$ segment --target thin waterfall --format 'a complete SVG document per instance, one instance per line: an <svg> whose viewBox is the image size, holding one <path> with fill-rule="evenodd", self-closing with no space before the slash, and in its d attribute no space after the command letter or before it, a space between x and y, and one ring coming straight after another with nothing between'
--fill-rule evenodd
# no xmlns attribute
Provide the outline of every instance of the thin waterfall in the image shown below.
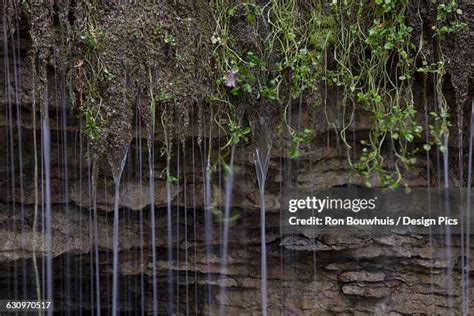
<svg viewBox="0 0 474 316"><path fill-rule="evenodd" d="M207 281L206 292L207 302L209 303L211 299L211 288L210 263L212 252L212 244L211 246L213 236L212 225L212 204L211 197L212 199L211 184L211 167L209 159L206 163L205 170L203 171L205 184L204 185L204 204L205 212L204 216L205 224L204 226L205 230L206 259L207 265Z"/></svg>
<svg viewBox="0 0 474 316"><path fill-rule="evenodd" d="M177 313L179 311L180 301L180 294L179 290L180 280L180 271L179 267L180 255L180 249L179 245L180 237L180 207L179 203L180 199L180 180L179 182L180 174L180 147L179 140L177 140L176 151L176 171L177 175L175 180L174 178L173 181L176 181L176 200L177 202L175 207L176 211L176 231L175 235L176 243L176 251L175 262L174 266L176 267L176 311Z"/></svg>
<svg viewBox="0 0 474 316"><path fill-rule="evenodd" d="M225 183L225 195L224 214L223 223L224 227L223 232L222 246L221 259L221 269L220 300L220 308L219 312L221 316L225 314L225 307L224 303L225 287L223 280L227 272L228 250L228 240L230 220L230 214L232 199L234 176L234 165L235 147L234 143L231 148L230 159L229 165L225 168L226 170Z"/></svg>
<svg viewBox="0 0 474 316"><path fill-rule="evenodd" d="M38 212L39 196L38 176L39 176L38 156L37 149L38 151L37 137L36 114L36 94L34 91L32 94L32 110L33 132L34 163L34 173L33 177L34 185L34 215L32 227L33 236L32 241L33 244L32 249L32 256L33 268L35 276L35 292L37 301L42 299L41 291L41 285L40 276L38 268L38 264L36 255L37 241ZM32 75L33 73L32 87L35 92L35 70L34 72L35 64L33 60Z"/></svg>
<svg viewBox="0 0 474 316"><path fill-rule="evenodd" d="M158 300L157 279L157 275L156 266L157 262L156 249L156 234L155 211L155 201L154 176L154 160L153 137L153 132L150 132L147 138L149 174L149 188L150 210L151 234L151 241L152 263L152 285L153 315L157 315L158 311Z"/></svg>
<svg viewBox="0 0 474 316"><path fill-rule="evenodd" d="M10 62L9 40L7 18L7 3L4 1L3 10L3 17L2 21L3 31L3 38L4 48L3 52L4 58L4 66L5 94L7 97L6 111L7 123L7 144L6 148L7 154L7 170L10 168L6 176L10 178L9 183L11 187L8 193L11 194L12 201L16 195L15 152L13 113L13 107L11 97L11 85ZM13 293L9 294L15 297L19 297L17 279L16 277L13 282ZM11 204L11 211L13 216L17 216L16 211L16 206L13 201ZM14 275L18 275L18 264L15 260L13 269L14 271ZM12 68L16 68L14 64ZM12 228L16 230L16 226Z"/></svg>
<svg viewBox="0 0 474 316"><path fill-rule="evenodd" d="M424 116L424 121L425 143L429 144L430 140L429 121L429 114L426 89L427 87L427 78L425 75L422 82L423 84L423 90L422 97ZM430 151L427 150L425 154L426 164L427 189L428 197L428 210L430 217L432 208L431 201L431 166ZM432 261L434 261L433 254L433 245L434 247L432 229L430 226L429 231L429 237L430 257ZM433 264L430 268L430 292L432 296L434 293L433 284Z"/></svg>
<svg viewBox="0 0 474 316"><path fill-rule="evenodd" d="M170 167L171 153L167 152L166 155L166 190L167 212L167 258L168 262L167 266L168 282L168 302L169 314L174 310L174 287L173 289L174 280L172 268L173 256L173 240L172 217L172 208L171 185L171 178ZM168 152L170 149L170 140L167 140Z"/></svg>
<svg viewBox="0 0 474 316"><path fill-rule="evenodd" d="M88 210L89 246L91 250L89 256L89 271L90 275L89 284L90 288L89 299L91 306L94 306L95 296L94 294L96 285L94 282L95 267L97 266L95 262L97 257L95 249L96 239L96 233L95 224L96 212L94 204L97 204L93 201L96 200L96 190L94 182L96 178L96 174L94 176L95 162L94 160L93 162L88 164L87 168L88 174L87 173L88 185L88 194L91 198L89 199ZM79 267L79 273L82 277L82 267ZM82 301L82 296L80 296L78 300ZM80 221L82 224L82 215Z"/></svg>
<svg viewBox="0 0 474 316"><path fill-rule="evenodd" d="M84 177L82 171L84 167L83 159L82 158L84 153L89 156L90 151L90 147L83 137L82 133L78 133L79 143L79 158L80 156L79 163L79 195L82 196L83 191L83 187ZM94 202L89 201L89 216L92 216L94 206L93 204ZM93 285L90 294L91 306L94 306L93 303L94 298L93 293ZM92 186L90 181L88 181L88 193L92 195ZM88 173L87 178L89 180L90 167L91 165L89 161L87 164ZM92 272L92 265L93 261L92 254L91 250L90 260L91 268L91 274ZM89 230L93 235L93 227L89 226ZM90 236L90 244L94 243L93 242L93 236ZM91 279L91 286L93 281ZM79 217L82 219L82 216ZM85 149L84 147L85 144Z"/></svg>
<svg viewBox="0 0 474 316"><path fill-rule="evenodd" d="M109 276L108 278L107 276L106 281L105 292L107 297L110 297L111 293L111 284ZM106 214L106 226L107 232L106 237L109 241L110 240L109 229L109 214ZM110 262L110 253L108 250L105 254L106 260L108 262ZM107 179L104 179L103 187L106 191L107 187ZM111 305L109 304L108 304L109 306Z"/></svg>
<svg viewBox="0 0 474 316"><path fill-rule="evenodd" d="M147 132L148 167L149 169L149 195L150 211L151 237L152 271L152 301L153 315L158 315L158 284L157 277L156 230L155 198L155 177L154 170L155 166L154 145L154 139L156 119L155 116L155 104L152 86L153 79L152 72L149 70L150 91L151 103L148 109L146 109L145 113L149 112L151 120L147 122L146 126ZM137 114L137 123L139 148L140 166L139 170L140 178L140 186L142 186L142 179L141 172L142 174L141 157L141 121L139 120ZM144 285L142 280L141 284L142 308L144 308ZM143 214L141 211L140 226L141 232L143 229ZM141 258L143 262L143 249L141 250ZM143 234L140 241L143 246ZM136 107L138 111L141 107Z"/></svg>
<svg viewBox="0 0 474 316"><path fill-rule="evenodd" d="M4 95L8 96L9 86L9 81L7 80L8 76L7 75L9 66L7 60L8 56L7 39L7 17L6 13L7 9L7 4L4 0L2 7L2 33L3 55L5 56L3 61L4 63L3 67L4 71L3 78L3 90ZM5 155L5 161L3 162L5 166L9 166L9 148L8 144L3 152L2 150L2 156ZM5 128L5 135L1 140L8 143L8 131L9 127L6 123ZM8 282L7 288L8 286L7 292L9 296L11 293L11 282ZM4 110L5 110L5 117L8 117L8 106L6 106ZM9 173L7 169L7 180L9 183ZM9 189L7 194L10 194ZM9 97L6 101L8 102Z"/></svg>
<svg viewBox="0 0 474 316"><path fill-rule="evenodd" d="M444 202L443 200L445 216L450 216L451 210L450 211L449 192L449 136L448 132L444 132L441 136L442 137L441 141L443 150L436 150L437 168L437 177L440 189L443 190ZM448 224L445 228L445 249L444 254L447 262L446 277L447 277L446 288L448 295L448 306L451 311L453 308L453 298L454 292L453 271L452 248L451 228ZM434 106L439 115L439 111L444 111L443 106L443 100L444 96L439 93L440 80L437 81L439 75L435 74L433 77L433 99L435 103ZM440 152L442 153L442 157L440 156ZM441 168L443 172L441 176Z"/></svg>
<svg viewBox="0 0 474 316"><path fill-rule="evenodd" d="M97 311L97 315L100 316L101 312L101 295L100 274L99 251L99 235L98 224L97 201L97 166L95 160L92 167L92 205L93 211L94 243L94 249L95 283L95 295L96 293L95 302Z"/></svg>
<svg viewBox="0 0 474 316"><path fill-rule="evenodd" d="M465 257L465 262L462 262L462 267L460 268L464 270L463 287L463 294L462 292L463 300L462 309L463 315L469 315L470 313L469 306L470 308L470 267L471 253L470 246L471 248L470 237L471 214L472 191L472 165L473 161L472 156L473 152L474 130L474 97L471 102L470 132L469 139L468 159L467 182L467 190L465 218Z"/></svg>
<svg viewBox="0 0 474 316"><path fill-rule="evenodd" d="M464 201L464 194L463 190L465 181L464 180L464 139L463 130L464 126L463 121L464 117L463 112L463 106L461 102L457 102L457 121L458 143L458 160L459 182L459 195L460 201ZM461 285L461 296L462 300L461 305L461 311L464 311L465 287L465 272L464 268L465 254L465 237L467 237L464 232L465 228L464 215L464 209L462 209L460 215L461 215L460 222L460 255Z"/></svg>
<svg viewBox="0 0 474 316"><path fill-rule="evenodd" d="M44 153L43 155L44 145L43 133L42 122L42 113L41 115L40 121L41 127L40 126L41 134L41 171L42 169L41 176L41 217L40 215L41 221L41 230L43 234L43 241L46 241L45 234L46 229L45 228L45 186L44 157ZM47 272L46 274L47 266L47 255L42 255L42 262L41 267L42 265L42 287L41 292L42 290L43 295L47 295ZM47 246L45 244L44 249L47 250Z"/></svg>
<svg viewBox="0 0 474 316"><path fill-rule="evenodd" d="M223 229L223 224L220 203L222 199L222 193L220 189L216 193L213 203L212 210L212 214L220 214L214 218L213 224L217 224L218 231L216 231L215 235L218 239L217 241L217 245L222 245ZM222 171L225 166L220 158L218 159L213 167L215 171L216 184L218 188L222 188ZM222 148L221 140L222 136L222 132L220 128L217 131L217 143L216 141L217 148ZM218 255L213 257L213 264L214 266L215 257L220 263L220 259ZM216 242L212 242L215 243L211 246L214 248L216 247ZM221 248L219 248L218 252L219 256L221 252ZM220 279L219 275L217 276L217 283ZM216 282L216 281L213 277L213 282ZM213 294L213 299L215 296Z"/></svg>
<svg viewBox="0 0 474 316"><path fill-rule="evenodd" d="M270 147L262 149L257 148L255 151L255 160L254 158L259 189L260 197L260 206L261 246L261 301L262 315L267 315L267 309L268 305L267 300L267 261L266 238L266 231L265 214L266 210L265 203L265 186L268 170L270 159Z"/></svg>
<svg viewBox="0 0 474 316"><path fill-rule="evenodd" d="M447 225L446 228L446 247L447 269L447 276L448 280L447 284L448 290L448 300L449 308L452 309L453 307L453 300L454 290L453 273L452 246L451 226ZM443 167L444 189L444 203L445 215L450 217L451 213L451 208L449 200L449 174L448 176L449 168L449 162L448 135L445 134L443 138L443 142L445 149L443 153Z"/></svg>
<svg viewBox="0 0 474 316"><path fill-rule="evenodd" d="M313 268L314 282L317 282L317 262L316 243L316 239L312 238L313 249L312 254ZM313 170L313 154L312 156L313 148L313 144L309 144L309 165L310 171L312 174ZM316 124L314 123L318 121L315 114L313 114L312 117L312 124ZM311 190L311 194L314 195L314 189ZM313 131L317 127L313 125ZM314 211L312 215L314 216Z"/></svg>
<svg viewBox="0 0 474 316"><path fill-rule="evenodd" d="M188 244L189 240L188 231L188 203L187 180L186 157L186 148L184 140L182 145L183 149L183 172L182 170L183 178L183 197L184 219L184 240L185 256L184 260L185 264L185 293L186 315L189 315L189 259Z"/></svg>
<svg viewBox="0 0 474 316"><path fill-rule="evenodd" d="M57 67L54 67L52 84L50 94L52 102L54 100L55 106L51 109L55 112L51 113L57 117L60 105L60 99L58 95L58 71ZM61 161L61 143L60 130L56 128L51 132L50 130L50 139L52 134L59 141L55 147L50 149L51 154L57 153L53 158L53 159L59 162ZM69 285L69 278L59 277L59 286L56 287L56 290L64 291L65 295L64 304L67 305L69 304L69 297L68 293ZM58 262L60 266L64 267L64 271L69 269L68 254L64 254L66 255L59 257ZM58 59L55 51L52 57L54 61L54 64L56 64ZM82 302L82 298L83 294L81 291L78 291L79 295L79 301ZM61 124L57 118L55 123L61 125ZM79 275L81 275L81 271L82 267L79 267ZM90 233L89 237L91 237L92 229L89 229ZM90 245L92 245L92 238L90 238ZM88 212L91 213L90 207Z"/></svg>
<svg viewBox="0 0 474 316"><path fill-rule="evenodd" d="M20 106L21 102L19 92L20 94L20 74L19 67L21 59L20 53L19 28L18 8L14 7L16 12L15 19L15 23L16 31L11 35L12 39L11 42L12 46L13 66L14 89L14 93L16 108L16 120L17 140L18 162L18 173L20 200L20 222L22 235L24 231L25 221L24 198L24 182L23 175L24 171L23 152L23 137L21 119L22 121L22 115ZM25 259L22 260L23 288L23 298L27 300L27 268ZM9 72L8 67L5 71ZM10 82L6 83L10 86Z"/></svg>
<svg viewBox="0 0 474 316"><path fill-rule="evenodd" d="M198 309L198 289L197 291L198 276L196 267L197 253L197 232L196 209L196 192L195 159L195 152L194 139L191 140L192 144L191 154L192 164L192 199L193 221L193 257L194 279L194 289L195 287L194 295L195 305L194 307L196 312Z"/></svg>
<svg viewBox="0 0 474 316"><path fill-rule="evenodd" d="M53 263L52 258L53 254L52 235L52 224L51 201L50 167L50 132L47 102L48 94L45 92L45 108L42 112L42 136L43 156L44 184L45 189L44 194L45 219L44 220L45 224L46 244L46 300L53 302ZM52 315L52 311L48 309L48 315Z"/></svg>
<svg viewBox="0 0 474 316"><path fill-rule="evenodd" d="M114 188L114 207L113 230L113 268L112 291L112 314L117 316L119 309L119 213L120 191L120 183L121 179L127 156L127 152L126 151L122 158L118 170L113 170Z"/></svg>
<svg viewBox="0 0 474 316"><path fill-rule="evenodd" d="M204 181L203 194L204 192L204 226L205 234L206 256L207 281L206 290L206 303L211 303L211 286L210 263L212 252L213 227L212 224L212 202L211 179L212 174L211 161L211 147L212 143L211 132L212 119L209 122L209 134L208 145L205 141L201 152L202 170L201 170ZM211 118L212 116L212 110L211 112Z"/></svg>
<svg viewBox="0 0 474 316"><path fill-rule="evenodd" d="M281 181L279 183L279 189L280 199L284 193L284 183L283 178L284 180L285 175L284 168L284 161L283 157L280 156L278 159L279 173L279 177L283 180ZM280 264L280 273L284 278L286 273L285 264L285 253L286 255L285 249L281 244L279 248ZM282 305L286 307L284 307L283 315L286 315L287 310L286 303L287 298L286 297L285 293L284 292L282 299ZM282 240L284 236L282 227L280 225L279 230L279 236L280 240ZM281 221L283 216L283 212L279 212L279 220Z"/></svg>
<svg viewBox="0 0 474 316"><path fill-rule="evenodd" d="M63 84L65 81L65 77L61 71L61 87L60 91L61 91L59 99L61 103L60 106L61 114L60 114L62 133L62 147L57 151L62 154L64 167L63 169L64 181L64 185L65 209L66 217L69 217L70 208L69 199L69 192L68 155L67 151L68 145L68 137L67 106L68 106L65 88ZM65 257L66 265L64 273L66 276L66 280L69 280L68 276L72 274L71 271L71 261L72 257L67 253ZM66 293L69 298L73 297L71 290L71 285L67 284L66 285L67 288ZM82 293L82 282L79 282L79 293ZM81 264L78 269L82 269ZM93 286L90 291L93 292ZM69 235L68 238L72 238Z"/></svg>
<svg viewBox="0 0 474 316"><path fill-rule="evenodd" d="M143 202L141 198L143 193L143 167L142 146L141 129L142 127L141 122L140 115L136 115L137 141L136 155L138 160L137 172L138 174L138 180L140 184L140 205ZM139 211L139 224L140 252L139 263L140 267L145 267L144 256L144 226L143 207ZM140 278L140 304L141 316L145 315L145 278L144 273L141 273ZM139 107L137 107L137 112L139 111ZM154 200L152 203L154 204Z"/></svg>

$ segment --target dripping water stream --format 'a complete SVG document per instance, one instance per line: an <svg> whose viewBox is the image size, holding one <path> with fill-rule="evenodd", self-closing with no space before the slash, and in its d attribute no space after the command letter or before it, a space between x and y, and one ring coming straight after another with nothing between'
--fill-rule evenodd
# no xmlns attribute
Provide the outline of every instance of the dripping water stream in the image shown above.
<svg viewBox="0 0 474 316"><path fill-rule="evenodd" d="M42 113L42 144L43 152L42 150L44 177L44 205L45 211L44 216L46 240L46 299L49 301L53 301L53 263L52 259L53 253L52 246L52 224L51 201L50 167L50 136L49 119L47 109L47 100L48 96L45 92L45 102L46 108ZM52 315L52 311L48 310L48 315Z"/></svg>
<svg viewBox="0 0 474 316"><path fill-rule="evenodd" d="M205 299L207 304L211 302L211 285L210 262L212 254L212 246L211 244L213 236L212 217L212 205L211 178L212 174L211 161L211 122L209 122L209 134L208 145L205 140L201 149L201 159L202 163L201 170L204 182L203 190L204 198L204 226L205 234L206 256L206 275L207 281Z"/></svg>
<svg viewBox="0 0 474 316"><path fill-rule="evenodd" d="M230 156L230 161L228 167L226 168L225 187L225 198L224 211L223 226L224 224L223 233L222 243L221 262L221 273L220 296L221 300L219 312L221 316L225 315L225 308L224 301L225 289L224 280L223 280L227 273L228 251L228 240L230 220L230 212L231 208L233 187L234 177L234 167L235 145L232 145Z"/></svg>
<svg viewBox="0 0 474 316"><path fill-rule="evenodd" d="M472 170L473 158L474 126L474 97L471 102L470 132L469 137L468 159L467 182L467 188L465 220L465 243L464 247L465 251L464 258L461 269L464 271L462 283L463 283L462 302L462 309L463 315L469 315L470 313L469 306L470 308L470 274L471 246L470 237L471 213L472 191Z"/></svg>
<svg viewBox="0 0 474 316"><path fill-rule="evenodd" d="M188 199L187 182L187 178L186 159L183 159L183 166L182 170L183 178L183 204L184 210L184 240L185 256L184 260L185 266L185 304L186 306L185 311L188 316L190 311L189 298L189 266L188 237L189 239L188 232ZM182 145L183 149L183 157L186 158L186 148L184 140Z"/></svg>
<svg viewBox="0 0 474 316"><path fill-rule="evenodd" d="M121 179L127 156L127 151L122 158L118 170L113 170L114 188L114 207L113 230L113 267L112 290L112 314L117 316L119 309L119 300L120 302L119 293L119 217L120 187L120 183Z"/></svg>
<svg viewBox="0 0 474 316"><path fill-rule="evenodd" d="M95 254L94 255L95 259L94 263L95 269L95 292L96 296L95 299L96 303L97 315L100 316L101 312L101 300L100 296L101 292L100 277L99 249L99 235L98 224L97 201L97 183L96 179L97 175L97 167L95 161L92 167L92 194L93 212L94 220L93 218L94 231L93 236L94 234L94 250Z"/></svg>
<svg viewBox="0 0 474 316"><path fill-rule="evenodd" d="M155 205L154 196L155 192L154 185L154 160L153 137L153 133L149 133L147 142L148 150L149 172L149 188L150 210L151 234L151 241L152 263L152 291L153 311L153 315L157 315L158 309L158 300L157 279L157 275L156 266L157 262L156 251L156 234L155 211Z"/></svg>
<svg viewBox="0 0 474 316"><path fill-rule="evenodd" d="M270 159L270 148L268 144L268 148L257 148L255 151L255 164L256 170L259 189L260 203L260 215L261 237L261 301L262 315L267 315L267 263L266 234L265 211L266 213L265 198L265 186L268 170Z"/></svg>
<svg viewBox="0 0 474 316"><path fill-rule="evenodd" d="M170 140L167 140L166 167L166 192L167 214L167 256L168 264L167 268L168 288L168 307L170 314L174 309L174 279L172 267L173 257L173 239L172 216L172 212L171 179L170 165L171 157L169 152L170 148Z"/></svg>

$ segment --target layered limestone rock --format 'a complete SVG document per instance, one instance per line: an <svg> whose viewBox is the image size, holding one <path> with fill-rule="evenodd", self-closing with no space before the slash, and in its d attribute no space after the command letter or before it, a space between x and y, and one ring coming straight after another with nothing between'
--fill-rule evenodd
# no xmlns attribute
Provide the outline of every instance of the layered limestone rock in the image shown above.
<svg viewBox="0 0 474 316"><path fill-rule="evenodd" d="M320 235L315 238L301 235L282 235L279 228L281 187L290 180L301 188L324 188L354 184L362 185L364 180L351 172L344 147L340 145L334 132L324 118L326 114L322 108L310 113L302 113L304 126L313 124L318 136L314 145L303 148L298 163L289 161L285 141L274 141L265 194L267 227L268 289L269 315L377 314L381 315L420 314L454 314L452 307L458 312L461 305L461 236L452 236L451 247L447 248L442 236L399 235L373 236ZM154 163L154 196L160 312L168 309L170 270L172 274L174 296L179 312L218 314L221 303L225 306L226 315L260 315L260 248L260 204L252 144L242 144L237 149L235 163L236 171L232 204L234 220L229 231L228 265L223 274L220 255L222 221L218 220L224 206L224 181L218 165L212 179L212 205L215 212L211 247L207 247L204 220L205 196L203 144L208 142L200 132L201 117L195 115L174 145L180 151L179 170L177 156L172 159L172 173L180 180L171 186L171 200L167 201L166 180L161 176L167 162L157 153ZM51 135L51 190L55 292L55 304L58 309L95 309L95 243L99 249L99 275L103 310L108 310L111 294L112 254L112 217L114 190L112 175L106 159L99 161L101 171L97 180L97 217L92 204L91 151L72 112L67 111L66 125L62 120L61 108L51 101L50 115ZM41 274L46 246L43 230L42 181L35 187L35 153L41 170L40 144L34 151L33 133L40 137L39 106L33 122L31 73L27 59L16 60L21 80L17 90L14 76L7 84L13 88L0 91L0 138L4 147L0 159L0 298L33 297L35 288L32 258L35 250ZM119 267L123 297L122 310L139 310L142 302L147 310L152 308L151 275L152 271L150 205L145 127L134 124L134 134L120 188ZM420 154L417 165L404 174L409 186L427 186L427 157ZM172 204L172 232L173 260L168 261L167 218L166 205ZM353 137L364 136L371 123L361 114L357 119ZM26 35L19 40L21 54L25 57L31 45ZM163 146L163 131L156 131L154 148L156 154ZM17 147L19 125L22 131L22 147L21 175ZM115 24L126 18L118 11L107 16ZM0 67L2 78L6 78L5 57L2 50ZM430 163L432 175L440 171L433 158ZM454 170L449 179L455 186L460 183ZM213 147L219 146L218 133L214 133ZM432 186L440 184L437 177L432 176ZM452 153L458 149L453 137ZM448 274L450 261L453 265L452 275ZM8 65L14 74L12 59ZM34 231L35 216L39 224Z"/></svg>
<svg viewBox="0 0 474 316"><path fill-rule="evenodd" d="M267 211L268 287L269 309L270 314L288 313L302 315L333 313L351 314L355 313L402 314L420 313L450 314L450 305L459 307L461 302L460 269L460 236L453 236L453 246L448 250L454 264L451 294L448 286L448 252L443 238L413 235L365 236L323 235L312 238L299 235L281 235L279 227L280 213L280 187L284 181L281 157L272 158L266 194ZM202 170L191 165L201 166L201 160L183 159L181 179L186 176L186 190L182 181L172 187L172 223L174 260L167 262L166 182L159 177L160 160L156 163L154 203L156 207L157 265L160 293L160 309L166 312L168 301L168 268L173 272L173 282L178 284L179 311L218 314L220 302L224 304L228 315L260 315L260 233L258 188L252 159L243 150L237 155L233 205L236 221L230 226L228 264L223 277L220 256L221 241L219 233L222 223L214 220L211 253L207 251L204 218L204 188ZM103 173L97 183L97 221L94 216L90 195L89 166L87 160L78 155L80 142L72 141L67 146L68 160L54 158L52 163L53 243L54 264L58 295L57 306L93 307L89 296L67 298L69 291L61 286L66 278L74 285L89 289L94 277L94 242L98 242L103 308L107 308L110 294L107 290L112 270L112 235L113 179ZM125 170L120 192L120 267L121 281L128 300L122 304L124 309L138 309L141 303L140 280L144 279L144 298L147 308L151 308L151 275L152 269L148 179L144 176L143 183L137 180L139 167L145 175L149 166L145 162L140 166L131 154ZM26 282L34 289L31 259L35 245L40 267L46 247L41 225L41 205L37 208L39 224L35 237L32 232L35 196L31 154L25 154L23 192L17 180L14 190L11 185L10 171L7 164L3 165L1 190L0 269L11 273L17 267L18 280L23 280L22 267L27 266ZM344 184L352 179L345 157L336 147L315 149L301 160L296 173L302 186L327 187ZM223 186L215 177L213 183L213 206L218 213L223 209ZM421 165L419 170L413 170L412 183L426 184L425 169ZM59 157L60 143L54 141L52 157ZM13 285L12 278L3 278L1 282L7 288ZM11 295L12 291L0 291L2 298ZM31 130L24 129L24 138L28 140ZM135 142L129 153L137 152ZM97 223L98 237L94 236L94 227ZM184 190L188 193L185 201Z"/></svg>

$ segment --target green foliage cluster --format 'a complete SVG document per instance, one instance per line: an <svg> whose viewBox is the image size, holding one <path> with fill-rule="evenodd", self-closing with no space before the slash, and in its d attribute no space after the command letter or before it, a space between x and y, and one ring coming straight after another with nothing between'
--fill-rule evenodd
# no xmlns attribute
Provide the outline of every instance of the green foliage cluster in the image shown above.
<svg viewBox="0 0 474 316"><path fill-rule="evenodd" d="M434 34L435 37L445 37L449 35L458 33L466 28L467 24L459 20L459 18L463 13L458 4L455 0L450 0L445 3L440 3L437 7L436 25L433 25L432 28L435 33Z"/></svg>
<svg viewBox="0 0 474 316"><path fill-rule="evenodd" d="M466 26L459 18L462 12L455 0L435 1L437 16L431 34L419 34L419 42L415 43L414 29L407 22L409 0L334 0L330 3L313 1L303 3L295 0L270 0L263 4L245 2L234 5L224 0L214 2L216 29L211 41L214 46L214 56L220 76L217 81L219 96L215 98L230 108L229 120L235 127L235 104L246 103L250 100L270 102L282 105L286 126L291 139L289 157L298 158L301 144L313 142L315 132L309 128L295 129L287 120L287 110L292 101L300 99L305 94L315 93L321 85L333 86L341 94L337 102L342 114L341 122L333 122L332 126L338 126L340 135L348 150L350 163L358 173L369 179L377 174L378 184L394 188L403 183L401 172L415 163L418 149L413 143L421 136L422 128L415 120L416 111L413 93L414 78L416 73L434 76L436 84L437 111L431 113L433 124L428 125L431 139L423 148L429 151L434 144L444 152L443 138L447 137L450 125L447 103L442 90L445 63L441 42L449 35L461 32ZM362 151L354 157L346 134L355 122L356 110L368 113L371 120L371 128L367 139L361 141ZM252 48L240 48L237 37L231 32L233 23L241 23L246 20L255 42ZM428 40L436 42L434 61L424 57L423 48ZM384 154L384 149L388 146L394 157L389 163ZM238 129L230 129L231 139L233 134ZM328 67L329 59L336 65Z"/></svg>
<svg viewBox="0 0 474 316"><path fill-rule="evenodd" d="M172 47L175 47L177 43L176 38L173 34L162 29L163 28L159 25L155 27L154 33L155 35L162 40L163 40L164 43Z"/></svg>
<svg viewBox="0 0 474 316"><path fill-rule="evenodd" d="M99 12L96 9L93 3L85 3L86 14L82 24L79 36L79 40L83 51L75 66L78 80L77 86L79 103L79 115L83 123L82 132L91 140L95 140L99 137L105 122L101 114L102 106L102 98L101 93L105 87L115 80L115 75L109 71L101 59L101 52L104 48L105 42L105 32L99 25L97 21Z"/></svg>
<svg viewBox="0 0 474 316"><path fill-rule="evenodd" d="M334 19L323 15L319 7L310 10L300 9L298 1L272 0L263 5L248 2L230 5L224 0L216 1L214 9L216 24L216 29L211 41L214 46L214 55L220 76L217 82L219 89L219 96L215 99L220 100L230 108L230 119L235 127L239 120L234 117L235 105L244 100L248 104L255 102L269 102L283 105L285 109L284 120L291 140L290 155L294 158L298 157L300 144L312 142L314 131L308 128L298 131L287 122L287 110L292 101L298 99L305 92L311 93L316 90L321 72L325 47L334 42L334 34L332 30ZM255 39L253 47L243 51L238 48L239 44L231 32L232 23L239 20L245 20L252 32L251 37ZM235 138L231 129L231 138Z"/></svg>
<svg viewBox="0 0 474 316"><path fill-rule="evenodd" d="M337 35L345 40L337 42L333 50L338 67L330 73L333 80L343 91L341 103L344 112L343 127L340 134L348 149L352 147L346 140L346 132L354 122L356 107L369 113L373 123L367 139L361 142L362 150L359 159L350 159L356 171L368 179L372 175L376 174L382 185L396 187L402 180L400 170L414 164L417 149L411 146L415 138L420 136L422 128L414 119L416 113L413 96L413 79L416 68L416 45L411 41L413 28L406 24L406 11L409 1L377 0L365 2L340 2L332 4L332 11L337 18ZM386 143L394 153L393 166L387 166L383 152Z"/></svg>
<svg viewBox="0 0 474 316"><path fill-rule="evenodd" d="M422 66L418 67L417 71L424 74L430 74L434 77L435 83L435 93L437 97L437 101L438 107L437 112L429 112L435 124L428 124L428 126L432 140L424 146L425 150L430 150L433 145L437 146L441 152L445 153L446 149L446 142L451 124L449 120L449 108L446 100L443 94L444 75L446 74L446 58L443 53L442 43L448 35L454 35L466 29L467 24L459 20L463 12L455 0L448 0L448 1L437 3L436 12L436 23L432 26L433 34L432 36L435 42L435 52L438 56L438 59L430 63L425 56L422 56Z"/></svg>

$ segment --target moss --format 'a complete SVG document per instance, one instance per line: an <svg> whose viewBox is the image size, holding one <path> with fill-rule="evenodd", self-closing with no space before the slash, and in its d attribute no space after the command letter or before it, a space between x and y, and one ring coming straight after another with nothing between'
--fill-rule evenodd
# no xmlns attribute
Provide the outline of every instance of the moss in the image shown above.
<svg viewBox="0 0 474 316"><path fill-rule="evenodd" d="M462 34L460 43L451 35L443 39L442 52L432 45L434 32L432 26L442 29L434 6L425 6L411 1L397 2L386 1L338 2L304 2L275 0L251 3L220 0L212 3L179 3L139 4L135 3L112 5L90 2L67 2L61 7L33 1L27 7L31 24L30 30L39 78L43 85L47 84L49 72L53 71L68 79L72 111L81 112L82 129L88 135L98 156L108 155L113 165L117 165L131 140L133 116L137 113L151 135L164 129L168 144L172 138L183 138L192 116L199 113L197 122L203 135L202 120L214 122L231 143L248 138L238 135L263 118L272 124L266 126L280 138L294 157L309 143L313 143L313 126L304 126L289 118L297 108L310 111L329 106L337 108L338 115L325 124L333 126L341 136L355 169L369 177L373 172L386 176L387 183L398 184L401 180L399 171L409 167L418 153L414 149L420 130L415 117L419 108L413 95L413 79L424 66L427 70L425 76L438 80L438 95L446 90L446 78L450 78L456 92L456 102L466 103L472 72L461 71L472 33ZM365 143L356 144L357 150L346 139L346 132L355 126L354 117L361 108L371 118L372 128ZM430 67L448 56L454 61L436 75ZM444 17L442 22L447 25L456 25L455 10ZM472 21L472 10L462 7L466 19ZM395 165L385 164L395 149ZM386 151L384 144L392 142L392 151ZM456 44L463 48L464 53L459 54ZM434 137L442 125L435 125ZM447 113L439 113L444 121ZM450 76L445 76L446 69L451 71Z"/></svg>

